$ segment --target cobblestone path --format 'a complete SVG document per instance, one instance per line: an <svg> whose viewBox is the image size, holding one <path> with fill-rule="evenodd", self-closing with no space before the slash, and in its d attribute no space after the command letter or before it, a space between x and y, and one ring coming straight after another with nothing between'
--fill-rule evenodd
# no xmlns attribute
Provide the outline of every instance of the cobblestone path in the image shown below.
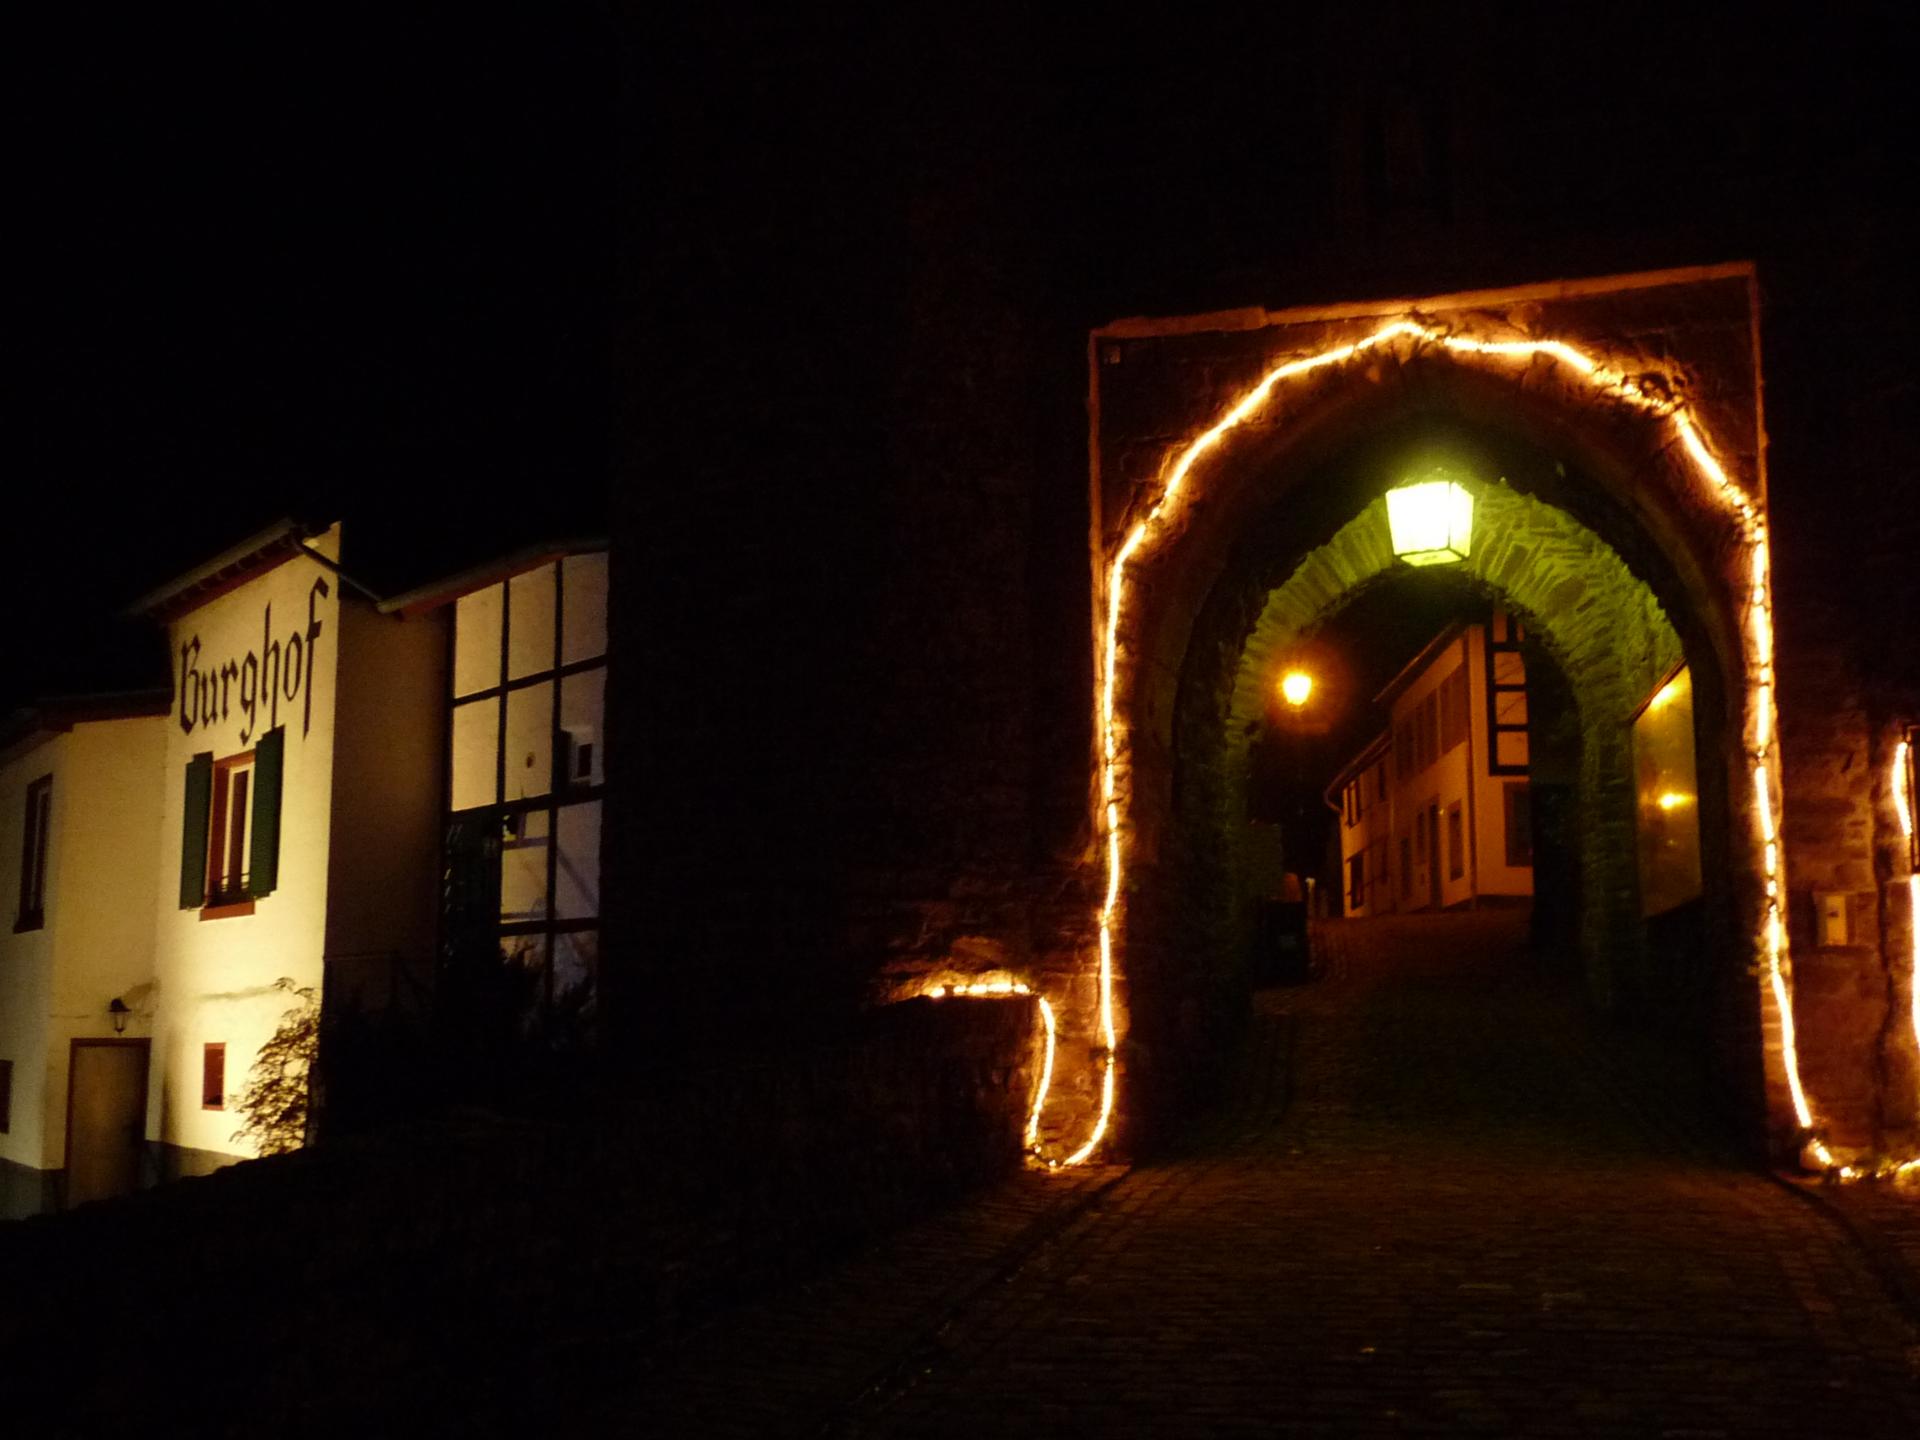
<svg viewBox="0 0 1920 1440"><path fill-rule="evenodd" d="M773 1432L919 1436L1491 1433L1534 1436L1910 1436L1920 1432L1920 1339L1856 1244L1816 1206L1742 1164L1699 1125L1698 1098L1647 1066L1633 1066L1551 989L1444 926L1345 932L1331 975L1313 985L1263 995L1249 1083L1236 1106L1195 1137L1185 1154L1126 1173L958 1305L924 1305L907 1358L830 1403L784 1409L746 1425L746 1397L765 1392L748 1357L721 1335L705 1368L708 1406L684 1408L700 1363L663 1380L637 1411L679 1433ZM843 1323L825 1292L819 1307L758 1338L791 1367ZM715 1404L714 1365L733 1374L734 1405Z"/></svg>

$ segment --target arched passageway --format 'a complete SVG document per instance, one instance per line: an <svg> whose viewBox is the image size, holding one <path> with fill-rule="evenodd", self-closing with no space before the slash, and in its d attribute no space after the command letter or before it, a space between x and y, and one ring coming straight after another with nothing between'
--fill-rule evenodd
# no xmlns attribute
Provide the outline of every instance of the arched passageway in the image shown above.
<svg viewBox="0 0 1920 1440"><path fill-rule="evenodd" d="M1714 935L1725 937L1715 974L1730 977L1713 1039L1730 1092L1751 1097L1746 1128L1785 1155L1803 1144L1820 1164L1832 1161L1798 1073L1787 955L1767 532L1750 271L1732 267L1372 308L1118 324L1095 334L1095 816L1105 893L1083 947L1036 956L1036 987L1057 997L1062 1081L1038 1120L1039 1149L1070 1162L1094 1152L1117 1118L1145 1126L1203 1075L1244 1002L1231 966L1206 963L1233 924L1231 903L1203 892L1232 868L1226 826L1241 742L1232 732L1233 694L1270 596L1278 606L1260 644L1278 643L1381 573L1359 543L1342 556L1351 574L1314 570L1382 486L1352 458L1422 425L1442 427L1503 462L1490 472L1513 492L1507 519L1538 528L1537 545L1499 548L1478 581L1530 618L1579 689L1581 718L1611 716L1656 665L1683 654L1701 700L1699 783ZM1632 993L1637 963L1627 846L1582 845L1589 979L1603 999ZM1622 733L1610 718L1583 737L1581 795L1596 829L1617 823ZM1187 893L1211 833L1218 866ZM1115 1074L1125 1070L1133 1099L1117 1108ZM1297 598L1275 596L1294 571L1303 570ZM1534 564L1559 544L1561 567ZM1071 1155L1062 1147L1074 1132L1090 1137Z"/></svg>
<svg viewBox="0 0 1920 1440"><path fill-rule="evenodd" d="M1724 787L1710 768L1704 894L1675 925L1700 945L1652 944L1637 873L1630 721L1681 663L1707 678L1696 699L1697 749L1712 754L1727 750L1720 662L1709 634L1683 611L1677 628L1657 591L1686 603L1670 572L1641 579L1604 538L1537 492L1582 483L1564 464L1506 436L1464 428L1444 410L1425 408L1373 423L1355 445L1294 485L1275 484L1278 512L1252 516L1199 609L1176 691L1166 861L1136 896L1142 910L1157 906L1164 919L1156 938L1136 932L1128 977L1141 1049L1187 1060L1171 1090L1211 1078L1191 1057L1224 1056L1247 984L1250 897L1246 854L1251 745L1273 707L1272 685L1282 666L1360 599L1450 589L1479 595L1523 621L1537 667L1553 666L1572 701L1571 840L1578 871L1577 912L1565 936L1593 1001L1610 1011L1666 1017L1704 1051L1719 1050L1730 1088L1739 1084L1729 1012L1739 1009L1743 955L1725 942L1730 927L1703 923L1728 909ZM1462 563L1413 571L1394 557L1381 490L1438 450L1450 455L1455 472L1476 474L1476 541ZM1329 537L1302 531L1299 517L1343 504L1358 507ZM1292 857L1296 868L1319 869L1319 856ZM1212 990L1217 1003L1196 1007L1190 996Z"/></svg>

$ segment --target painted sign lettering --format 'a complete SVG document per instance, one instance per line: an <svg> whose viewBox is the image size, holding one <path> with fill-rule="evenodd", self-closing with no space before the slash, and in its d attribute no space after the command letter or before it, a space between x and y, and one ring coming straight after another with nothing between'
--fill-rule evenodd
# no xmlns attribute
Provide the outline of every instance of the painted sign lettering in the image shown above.
<svg viewBox="0 0 1920 1440"><path fill-rule="evenodd" d="M200 666L201 642L196 633L181 647L178 689L178 719L184 733L192 734L196 727L226 722L235 701L245 721L238 738L244 746L259 728L270 729L278 724L278 706L283 697L290 705L298 699L302 707L302 736L307 735L311 723L312 684L318 641L324 627L317 613L318 602L331 594L327 580L317 577L309 591L305 629L295 628L283 641L274 637L271 601L264 610L262 646L238 661L230 659L216 668ZM266 711L265 725L260 727L261 709Z"/></svg>

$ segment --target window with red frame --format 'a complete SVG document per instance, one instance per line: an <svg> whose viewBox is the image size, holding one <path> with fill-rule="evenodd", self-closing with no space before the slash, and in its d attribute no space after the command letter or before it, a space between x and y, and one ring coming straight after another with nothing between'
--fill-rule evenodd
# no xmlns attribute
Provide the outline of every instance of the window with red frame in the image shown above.
<svg viewBox="0 0 1920 1440"><path fill-rule="evenodd" d="M207 1042L203 1050L202 1099L203 1110L224 1110L226 1106L225 1090L226 1056L226 1046L224 1042Z"/></svg>

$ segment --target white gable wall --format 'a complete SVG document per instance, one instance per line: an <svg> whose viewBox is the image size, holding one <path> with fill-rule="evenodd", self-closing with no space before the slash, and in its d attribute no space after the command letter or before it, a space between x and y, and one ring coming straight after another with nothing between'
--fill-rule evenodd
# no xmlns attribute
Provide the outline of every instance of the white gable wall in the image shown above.
<svg viewBox="0 0 1920 1440"><path fill-rule="evenodd" d="M167 1164L191 1173L252 1152L234 1137L242 1118L232 1106L262 1045L294 1002L275 982L285 976L299 986L320 987L326 922L341 581L329 566L300 554L171 622L169 630L175 694L166 729L157 911L155 1049L147 1134L167 1147ZM284 770L277 886L254 902L253 913L206 919L207 907L180 905L187 767L197 754L224 758L252 748L275 725L285 730ZM226 1109L202 1108L202 1058L209 1041L226 1044Z"/></svg>

